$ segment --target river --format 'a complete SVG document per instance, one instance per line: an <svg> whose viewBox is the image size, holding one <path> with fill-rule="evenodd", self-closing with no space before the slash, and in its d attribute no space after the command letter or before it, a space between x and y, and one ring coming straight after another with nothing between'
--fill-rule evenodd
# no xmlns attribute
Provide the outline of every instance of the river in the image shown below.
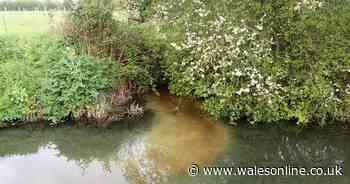
<svg viewBox="0 0 350 184"><path fill-rule="evenodd" d="M182 100L180 108L176 108L179 99L166 95L148 97L147 111L143 119L117 123L109 129L79 128L67 126L59 128L0 130L0 184L198 184L230 184L234 183L247 184L277 183L296 184L308 184L312 183L325 184L350 184L350 176L347 170L350 166L350 134L348 129L317 129L301 131L294 127L260 127L244 126L232 127L205 117L191 100L187 99ZM188 168L194 163L200 167L206 166L279 167L290 165L297 167L329 167L337 165L343 168L343 176L204 176L203 172L195 176L188 176Z"/></svg>

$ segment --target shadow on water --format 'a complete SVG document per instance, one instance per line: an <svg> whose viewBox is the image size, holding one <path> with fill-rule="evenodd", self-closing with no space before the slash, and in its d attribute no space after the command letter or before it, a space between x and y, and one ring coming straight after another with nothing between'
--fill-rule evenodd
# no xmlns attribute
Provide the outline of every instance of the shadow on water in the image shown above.
<svg viewBox="0 0 350 184"><path fill-rule="evenodd" d="M282 183L295 184L303 183L307 184L312 183L328 184L329 183L346 184L350 183L350 177L347 171L350 166L350 150L349 146L350 134L348 130L315 130L298 133L277 128L230 127L202 116L195 104L189 99L183 99L179 111L177 111L177 98L165 94L158 96L149 96L147 104L148 111L143 119L115 124L111 129L78 128L66 127L55 129L32 130L18 129L0 131L0 184L38 184L42 183L53 184L75 184L79 183L90 184L102 183L107 184L192 184L235 183ZM204 176L191 177L186 173L187 169L193 162L201 166L209 165L222 166L279 166L290 165L302 167L325 167L337 165L343 166L345 170L345 176L323 177L279 177L275 176L269 177L226 177Z"/></svg>

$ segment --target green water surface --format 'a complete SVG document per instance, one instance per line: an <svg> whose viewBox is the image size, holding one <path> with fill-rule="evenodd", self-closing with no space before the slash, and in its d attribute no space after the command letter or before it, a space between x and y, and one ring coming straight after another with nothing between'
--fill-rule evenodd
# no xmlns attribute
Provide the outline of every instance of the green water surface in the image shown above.
<svg viewBox="0 0 350 184"><path fill-rule="evenodd" d="M22 129L0 130L0 184L7 184L154 184L219 184L223 183L231 184L235 183L244 184L282 183L291 184L350 184L350 176L347 171L350 167L350 135L349 130L320 129L299 131L276 128L230 127L218 122L214 122L202 117L191 106L181 112L176 113L172 110L171 99L154 97L148 105L149 110L143 119L133 121L117 123L109 129L80 128L72 127L37 129ZM188 175L187 170L192 163L196 163L199 167L208 166L277 166L291 165L299 167L326 167L338 165L343 167L344 176L205 176L201 173L194 177Z"/></svg>

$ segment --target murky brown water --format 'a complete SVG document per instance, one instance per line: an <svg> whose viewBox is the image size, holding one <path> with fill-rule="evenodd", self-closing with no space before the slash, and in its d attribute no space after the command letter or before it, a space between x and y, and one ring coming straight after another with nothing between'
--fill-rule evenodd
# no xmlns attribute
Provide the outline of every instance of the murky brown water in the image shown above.
<svg viewBox="0 0 350 184"><path fill-rule="evenodd" d="M131 172L132 178L136 179L138 183L152 183L152 181L156 181L160 183L166 183L169 175L173 176L180 175L187 175L187 168L193 163L204 165L212 164L216 160L218 155L224 151L229 140L227 136L227 132L222 123L216 122L202 116L199 110L190 99L182 99L181 106L177 111L177 99L173 97L164 94L160 96L150 96L147 108L157 113L155 121L160 122L153 126L146 136L141 139L131 143L123 149L121 149L122 157L126 170Z"/></svg>
<svg viewBox="0 0 350 184"><path fill-rule="evenodd" d="M267 183L307 184L311 183L330 184L350 184L350 177L346 169L350 167L350 152L349 148L350 134L348 130L316 130L299 132L294 129L258 127L228 127L222 123L213 121L202 115L194 103L188 99L179 100L166 94L159 96L149 96L147 106L149 110L143 119L116 124L112 129L81 129L70 127L66 127L55 129L31 130L16 129L12 130L0 130L0 184L124 184L196 184ZM202 176L192 177L188 176L187 169L193 163L202 166L210 165L223 166L282 166L288 164L305 167L342 165L345 169L345 176L323 177L237 177ZM176 107L180 104L180 109Z"/></svg>

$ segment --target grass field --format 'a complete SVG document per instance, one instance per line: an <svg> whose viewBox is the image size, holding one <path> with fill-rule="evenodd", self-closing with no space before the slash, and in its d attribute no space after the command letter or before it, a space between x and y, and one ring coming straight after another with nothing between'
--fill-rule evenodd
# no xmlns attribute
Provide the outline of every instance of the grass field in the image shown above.
<svg viewBox="0 0 350 184"><path fill-rule="evenodd" d="M0 10L0 35L6 34L11 35L30 36L34 35L47 33L52 30L54 30L57 25L62 21L64 16L64 12L58 11L57 12L31 11L24 12L10 11L5 12Z"/></svg>
<svg viewBox="0 0 350 184"><path fill-rule="evenodd" d="M17 11L9 11L5 12L0 10L0 35L16 35L28 37L26 36L32 36L40 34L53 33L58 31L62 28L64 17L68 12L58 11L54 12L34 11L25 11L21 12ZM115 12L115 18L123 21L127 21L127 13L120 11Z"/></svg>

